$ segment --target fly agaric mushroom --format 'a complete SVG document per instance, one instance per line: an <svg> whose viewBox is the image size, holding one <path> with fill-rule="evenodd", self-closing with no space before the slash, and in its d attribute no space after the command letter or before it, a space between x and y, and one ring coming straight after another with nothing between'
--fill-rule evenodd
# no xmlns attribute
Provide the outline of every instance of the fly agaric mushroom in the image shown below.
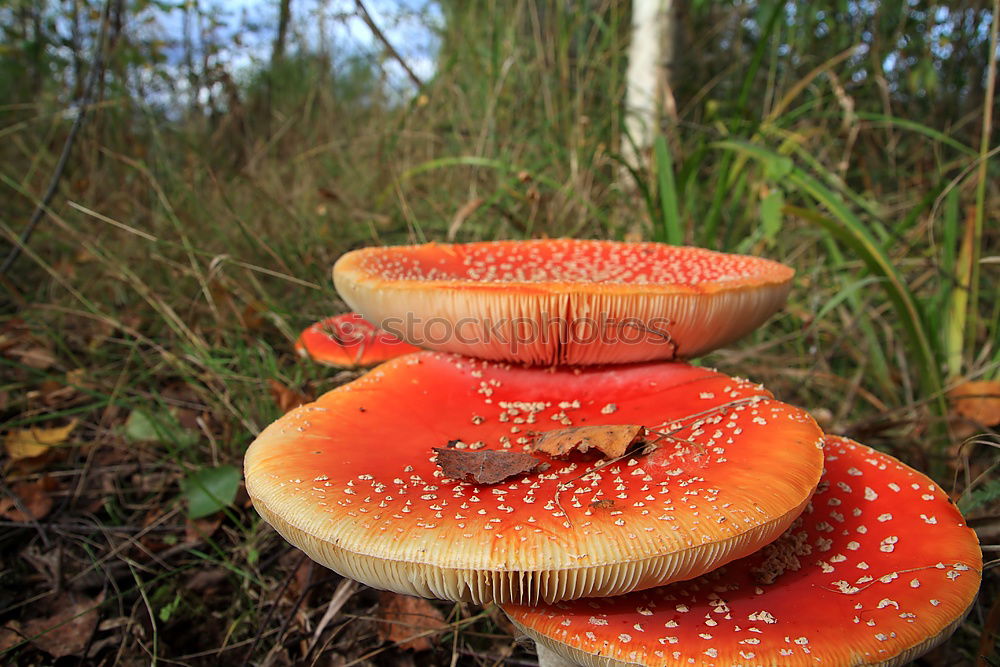
<svg viewBox="0 0 1000 667"><path fill-rule="evenodd" d="M512 360L541 365L563 364L580 365L691 358L736 340L756 328L784 304L794 270L771 260L661 244L559 239L367 248L347 253L334 265L334 280L341 297L355 309L406 340L422 347L497 360Z"/></svg>
<svg viewBox="0 0 1000 667"><path fill-rule="evenodd" d="M504 605L510 619L543 648L540 654L557 653L550 665L833 665L897 665L909 662L949 636L965 616L977 593L983 561L976 537L943 490L926 477L893 458L845 438L827 437L825 473L809 506L782 537L758 553L690 581L613 598L583 600L536 607Z"/></svg>
<svg viewBox="0 0 1000 667"><path fill-rule="evenodd" d="M654 363L602 368L529 369L442 353L420 352L395 359L289 413L267 428L250 447L245 458L246 487L259 513L291 542L320 563L373 587L419 596L471 601L535 602L617 594L699 574L747 554L776 538L800 513L818 481L822 466L821 432L806 412L774 400L761 386L682 363ZM663 435L653 450L602 463L598 456L573 451L561 460L538 454L548 470L517 472L493 485L448 478L438 465L434 447L474 452L524 453L537 433L571 426L638 423Z"/></svg>
<svg viewBox="0 0 1000 667"><path fill-rule="evenodd" d="M373 325L357 313L347 313L319 321L304 330L296 342L295 347L299 353L319 363L341 367L365 367L372 366L420 349L405 342Z"/></svg>

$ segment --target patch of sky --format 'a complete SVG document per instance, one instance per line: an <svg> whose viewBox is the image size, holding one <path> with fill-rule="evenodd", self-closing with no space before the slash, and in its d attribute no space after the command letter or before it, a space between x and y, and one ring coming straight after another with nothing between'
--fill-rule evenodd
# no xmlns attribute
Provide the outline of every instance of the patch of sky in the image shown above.
<svg viewBox="0 0 1000 667"><path fill-rule="evenodd" d="M146 72L147 92L153 92L159 79L161 91L150 100L160 107L188 107L194 94L201 103L222 94L219 81L199 82L195 91L184 73L188 62L207 63L224 70L236 80L244 80L269 63L279 23L279 2L275 0L211 0L204 2L187 1L174 3L159 3L150 7L142 25L147 38L161 40L166 61L159 72ZM292 19L286 43L286 53L305 52L329 58L334 69L346 67L360 58L383 70L382 79L391 100L404 101L414 94L416 88L401 65L387 54L384 46L362 19L353 0L291 0ZM387 40L423 82L434 76L443 15L439 6L431 0L368 0L364 6ZM161 83L170 80L169 94L165 96Z"/></svg>

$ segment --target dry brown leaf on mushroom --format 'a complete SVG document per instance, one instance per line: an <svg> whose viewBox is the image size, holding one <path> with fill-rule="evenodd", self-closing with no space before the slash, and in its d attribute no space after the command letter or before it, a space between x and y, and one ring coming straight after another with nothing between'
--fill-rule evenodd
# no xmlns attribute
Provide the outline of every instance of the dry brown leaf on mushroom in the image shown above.
<svg viewBox="0 0 1000 667"><path fill-rule="evenodd" d="M540 452L555 457L564 456L574 449L584 453L594 448L609 458L618 458L622 456L634 446L647 441L649 430L643 425L592 425L554 430L538 434L530 449L533 452Z"/></svg>
<svg viewBox="0 0 1000 667"><path fill-rule="evenodd" d="M434 448L436 462L446 477L458 480L473 482L486 485L496 484L516 475L532 472L544 465L541 461L525 453L502 450L490 450L468 451L449 446L444 448Z"/></svg>

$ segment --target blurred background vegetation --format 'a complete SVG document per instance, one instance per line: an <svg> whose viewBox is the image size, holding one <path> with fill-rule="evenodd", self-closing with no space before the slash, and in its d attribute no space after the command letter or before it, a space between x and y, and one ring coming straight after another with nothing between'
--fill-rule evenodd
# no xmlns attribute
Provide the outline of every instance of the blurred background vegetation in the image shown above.
<svg viewBox="0 0 1000 667"><path fill-rule="evenodd" d="M17 660L235 662L363 664L490 664L530 660L493 611L441 604L443 637L418 656L381 635L375 593L355 590L335 621L320 622L341 579L299 560L252 512L239 481L240 456L255 434L289 405L351 379L294 357L291 341L310 322L346 309L332 288L329 269L342 252L363 245L557 236L660 240L763 255L791 264L798 272L789 306L762 331L703 362L762 381L781 399L808 407L825 428L878 446L931 473L950 491L988 546L999 544L1000 250L995 1L675 2L661 123L638 164L626 159L625 98L631 5L616 1L246 0L8 0L0 5L0 308L0 409L6 434L0 529L0 652ZM999 664L993 644L1000 617L997 577L988 577L983 598L957 636L927 664ZM71 649L45 644L53 622L86 637Z"/></svg>

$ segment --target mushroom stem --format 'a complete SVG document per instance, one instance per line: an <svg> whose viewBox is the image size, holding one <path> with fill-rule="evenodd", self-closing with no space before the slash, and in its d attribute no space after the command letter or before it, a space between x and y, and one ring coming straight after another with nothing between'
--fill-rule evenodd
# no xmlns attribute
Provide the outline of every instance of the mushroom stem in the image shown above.
<svg viewBox="0 0 1000 667"><path fill-rule="evenodd" d="M578 663L567 660L559 655L551 649L536 641L536 648L538 659L539 667L578 667Z"/></svg>

